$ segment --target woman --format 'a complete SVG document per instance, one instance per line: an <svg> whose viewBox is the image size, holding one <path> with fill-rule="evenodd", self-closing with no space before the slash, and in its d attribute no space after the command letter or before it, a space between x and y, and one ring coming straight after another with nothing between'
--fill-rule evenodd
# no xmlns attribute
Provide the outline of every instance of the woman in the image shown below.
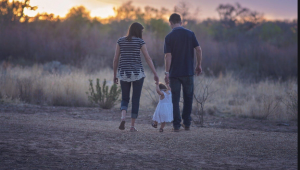
<svg viewBox="0 0 300 170"><path fill-rule="evenodd" d="M146 45L142 38L142 32L144 28L140 23L134 22L129 28L127 36L119 38L117 42L113 64L114 74L114 83L118 84L118 79L120 79L121 88L122 92L122 98L120 110L121 110L121 122L119 127L120 131L125 129L125 119L130 98L130 89L133 85L132 101L131 122L131 126L130 131L134 132L138 130L133 126L138 115L140 98L143 84L145 75L140 55L141 50L143 54L147 63L151 69L154 75L154 79L158 84L159 79L152 61L148 53Z"/></svg>

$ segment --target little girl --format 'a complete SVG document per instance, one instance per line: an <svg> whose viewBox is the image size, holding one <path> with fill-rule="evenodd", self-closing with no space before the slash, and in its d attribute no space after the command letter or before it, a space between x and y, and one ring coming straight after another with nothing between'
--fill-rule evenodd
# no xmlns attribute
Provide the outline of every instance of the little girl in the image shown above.
<svg viewBox="0 0 300 170"><path fill-rule="evenodd" d="M171 90L168 84L166 85L162 83L156 83L156 90L157 92L160 96L159 102L154 113L153 117L153 121L152 126L155 128L157 128L157 124L160 123L161 123L161 128L160 126L159 132L163 132L163 128L164 128L166 122L170 122L173 121L173 112L172 97Z"/></svg>

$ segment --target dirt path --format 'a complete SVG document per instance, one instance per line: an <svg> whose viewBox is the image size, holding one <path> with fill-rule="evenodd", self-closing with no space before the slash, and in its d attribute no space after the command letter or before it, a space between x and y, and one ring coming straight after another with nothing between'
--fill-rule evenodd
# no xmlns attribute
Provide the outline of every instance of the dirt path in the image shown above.
<svg viewBox="0 0 300 170"><path fill-rule="evenodd" d="M166 126L165 132L160 133L149 125L149 113L144 112L137 120L137 127L140 132L132 133L128 131L128 122L126 131L121 131L117 128L119 124L119 115L117 111L99 110L95 108L79 108L35 106L8 106L0 105L0 169L177 169L274 169L287 169L296 170L298 153L297 138L298 132L297 127L281 127L275 132L271 130L243 129L224 128L224 125L218 127L208 126L204 128L193 128L189 131L171 132L171 125ZM222 120L226 124L230 124L230 120Z"/></svg>

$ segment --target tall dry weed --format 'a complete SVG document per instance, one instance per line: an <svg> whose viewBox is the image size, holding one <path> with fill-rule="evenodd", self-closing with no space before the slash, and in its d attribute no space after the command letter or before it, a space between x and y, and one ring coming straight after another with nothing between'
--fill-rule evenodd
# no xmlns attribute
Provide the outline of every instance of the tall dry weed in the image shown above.
<svg viewBox="0 0 300 170"><path fill-rule="evenodd" d="M239 79L232 73L228 73L225 75L220 74L218 77L209 77L203 76L204 81L213 81L208 88L217 90L213 96L208 97L204 111L208 113L217 115L228 114L235 116L260 119L285 120L298 120L298 84L297 79L291 79L288 81L270 81L266 80L255 83L244 82ZM0 94L3 102L22 102L34 104L41 104L59 106L91 106L91 105L85 92L89 89L89 79L94 79L99 78L103 80L106 79L109 87L113 84L112 80L113 72L111 69L103 69L99 72L89 73L78 69L74 69L70 72L58 74L50 73L44 70L42 65L35 65L32 67L10 67L6 68L0 67ZM154 111L158 100L158 96L155 91L155 86L152 73L146 65L145 68L146 76L142 93L140 105L141 110L146 109ZM162 68L157 69L161 83L164 82L164 72Z"/></svg>

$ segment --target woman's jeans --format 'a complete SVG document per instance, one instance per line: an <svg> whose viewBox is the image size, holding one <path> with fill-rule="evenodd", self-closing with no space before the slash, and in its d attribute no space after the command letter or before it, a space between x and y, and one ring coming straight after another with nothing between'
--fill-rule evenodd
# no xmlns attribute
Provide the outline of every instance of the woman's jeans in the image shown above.
<svg viewBox="0 0 300 170"><path fill-rule="evenodd" d="M127 111L130 98L130 92L131 84L133 88L132 99L132 105L131 114L131 118L136 119L138 116L139 106L141 93L144 80L144 78L139 79L141 80L137 80L132 82L120 81L122 93L122 97L121 106L120 110L126 110L127 113Z"/></svg>
<svg viewBox="0 0 300 170"><path fill-rule="evenodd" d="M181 117L182 117L183 121L183 124L187 127L189 127L191 123L191 116L193 100L194 82L194 77L192 76L188 76L186 77L171 77L169 78L172 95L173 111L173 125L174 129L179 129L181 126ZM182 116L181 115L180 117L180 112L179 103L180 99L181 85L183 89L183 98L184 102L183 105Z"/></svg>

